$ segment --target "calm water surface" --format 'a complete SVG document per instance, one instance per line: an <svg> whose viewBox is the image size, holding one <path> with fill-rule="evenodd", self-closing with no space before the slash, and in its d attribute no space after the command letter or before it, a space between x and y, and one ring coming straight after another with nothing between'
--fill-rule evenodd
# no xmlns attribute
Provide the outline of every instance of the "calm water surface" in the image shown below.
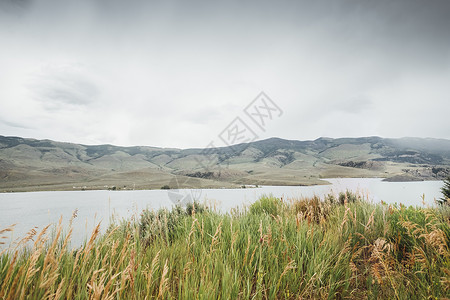
<svg viewBox="0 0 450 300"><path fill-rule="evenodd" d="M49 224L56 224L61 215L66 226L75 209L78 215L73 222L74 229L72 241L73 246L80 245L91 232L94 226L100 222L102 231L105 231L112 218L118 220L138 215L144 208L157 209L163 207L170 207L178 200L191 197L215 206L218 210L226 212L235 207L248 206L264 194L287 198L317 195L322 197L329 193L338 193L347 189L361 193L374 202L384 201L388 203L402 203L406 205L422 206L422 195L425 195L426 205L434 205L434 199L441 198L440 189L443 185L443 181L433 181L398 183L384 182L379 179L354 178L326 179L332 185L306 187L290 186L266 186L257 188L237 189L170 190L120 191L69 191L14 193L0 193L0 230L12 224L17 224L14 231L3 240L8 245L14 244L17 239L24 236L31 229L37 227L38 231Z"/></svg>

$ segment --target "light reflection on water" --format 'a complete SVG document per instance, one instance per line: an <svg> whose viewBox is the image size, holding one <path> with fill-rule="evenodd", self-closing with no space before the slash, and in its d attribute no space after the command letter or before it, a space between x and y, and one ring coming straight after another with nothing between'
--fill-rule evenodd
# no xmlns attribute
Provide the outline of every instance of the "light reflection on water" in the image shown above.
<svg viewBox="0 0 450 300"><path fill-rule="evenodd" d="M50 223L56 224L61 216L66 230L70 218L76 209L78 215L73 221L73 231L72 246L80 245L92 231L95 225L101 222L101 229L103 233L112 219L119 220L123 218L137 217L144 208L157 209L163 207L170 208L173 204L173 189L171 197L168 190L146 190L142 191L67 191L16 193L0 193L0 230L12 224L17 224L13 232L2 242L10 243L24 236L30 229L37 227L38 231ZM406 205L422 206L422 195L425 195L425 201L427 205L434 205L434 199L441 197L440 189L443 185L442 181L408 182L404 183L392 182L384 182L376 178L336 178L327 180L331 185L305 187L297 186L265 186L257 188L235 189L219 189L185 190L175 191L181 195L189 193L214 206L222 212L227 212L236 207L248 206L264 194L285 198L306 197L314 195L323 196L329 193L336 194L347 189L361 193L372 202L402 203Z"/></svg>

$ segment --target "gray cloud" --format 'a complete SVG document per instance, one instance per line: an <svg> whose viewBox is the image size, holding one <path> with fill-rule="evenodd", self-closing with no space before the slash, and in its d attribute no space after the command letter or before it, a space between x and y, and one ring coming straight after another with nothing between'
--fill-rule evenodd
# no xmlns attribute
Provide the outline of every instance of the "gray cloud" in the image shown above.
<svg viewBox="0 0 450 300"><path fill-rule="evenodd" d="M32 76L32 81L29 88L32 96L42 103L47 109L54 110L65 108L68 106L77 105L87 105L95 101L98 96L99 92L97 87L93 81L90 81L89 75L83 70L82 66L72 65L59 65L55 66L48 66L39 73Z"/></svg>
<svg viewBox="0 0 450 300"><path fill-rule="evenodd" d="M372 1L350 0L328 1L188 1L52 0L20 1L0 1L0 88L1 118L16 124L24 124L32 118L34 126L26 132L29 136L92 143L142 144L179 147L204 146L224 129L262 89L285 111L282 118L269 124L265 132L257 132L261 138L276 136L294 139L312 139L323 135L332 137L378 135L389 137L416 135L449 138L450 120L444 115L450 108L447 85L450 79L450 1L386 0ZM25 134L16 127L6 126L0 128L6 135Z"/></svg>
<svg viewBox="0 0 450 300"><path fill-rule="evenodd" d="M5 120L0 119L0 123L1 123L9 127L17 128L22 129L30 129L32 128L25 125L13 122L12 122Z"/></svg>

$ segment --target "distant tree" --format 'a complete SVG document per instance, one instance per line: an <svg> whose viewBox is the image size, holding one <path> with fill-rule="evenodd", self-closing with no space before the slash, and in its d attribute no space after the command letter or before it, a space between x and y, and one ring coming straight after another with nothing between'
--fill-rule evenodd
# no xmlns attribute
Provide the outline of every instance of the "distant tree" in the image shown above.
<svg viewBox="0 0 450 300"><path fill-rule="evenodd" d="M444 185L441 189L441 191L443 195L443 197L438 200L438 203L441 205L445 205L443 204L450 205L450 177L447 177L444 181Z"/></svg>
<svg viewBox="0 0 450 300"><path fill-rule="evenodd" d="M165 185L160 188L162 189L170 189L170 186L169 185Z"/></svg>

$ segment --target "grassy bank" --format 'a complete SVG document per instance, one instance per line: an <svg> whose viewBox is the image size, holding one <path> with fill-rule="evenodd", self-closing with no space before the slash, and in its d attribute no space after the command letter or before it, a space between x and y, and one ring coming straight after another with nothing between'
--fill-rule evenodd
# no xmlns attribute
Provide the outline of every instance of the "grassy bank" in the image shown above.
<svg viewBox="0 0 450 300"><path fill-rule="evenodd" d="M31 231L23 242L33 239L34 245L31 249L11 250L0 255L0 299L40 299L49 298L64 299L146 299L154 298L209 299L242 299L355 298L416 299L450 297L450 256L449 247L450 229L448 208L410 208L368 203L350 193L321 200L316 198L284 200L265 196L244 211L234 211L228 214L221 214L198 205L155 212L144 211L139 218L111 227L105 235L100 236L98 226L84 247L74 250L69 247L70 233L63 235L61 226L57 229L55 238L49 240L48 228L40 232Z"/></svg>

